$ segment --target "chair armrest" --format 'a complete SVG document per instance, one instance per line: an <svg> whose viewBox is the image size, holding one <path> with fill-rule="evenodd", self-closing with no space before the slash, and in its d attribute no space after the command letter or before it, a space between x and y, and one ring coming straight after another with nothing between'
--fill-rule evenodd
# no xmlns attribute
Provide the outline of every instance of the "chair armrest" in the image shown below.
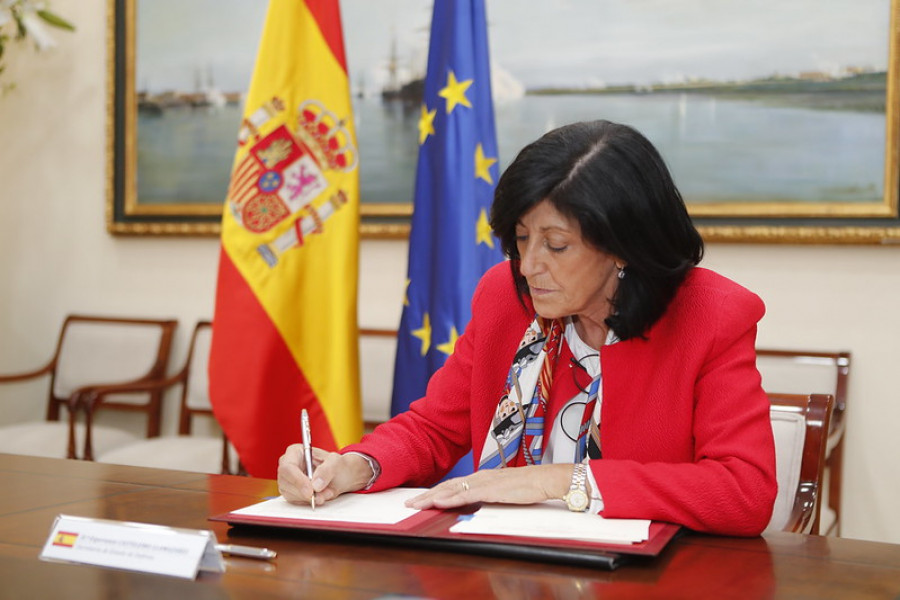
<svg viewBox="0 0 900 600"><path fill-rule="evenodd" d="M80 405L90 411L107 396L112 394L159 391L185 381L185 373L183 371L165 378L143 378L127 382L115 384L91 385L81 387L72 394L72 399L77 398Z"/></svg>
<svg viewBox="0 0 900 600"><path fill-rule="evenodd" d="M75 391L69 398L70 414L79 408L85 412L85 437L82 458L89 461L94 460L92 441L92 424L94 412L103 401L105 397L112 394L160 391L177 384L183 384L186 379L187 372L184 368L181 372L165 378L144 378L116 384L96 385L85 386Z"/></svg>
<svg viewBox="0 0 900 600"><path fill-rule="evenodd" d="M785 531L808 534L811 532L814 524L814 513L813 508L817 499L818 493L818 487L812 482L803 482L799 487L790 516L783 529Z"/></svg>
<svg viewBox="0 0 900 600"><path fill-rule="evenodd" d="M49 374L54 366L55 361L52 361L40 369L32 371L4 375L0 375L0 383L8 383L33 379L43 375Z"/></svg>

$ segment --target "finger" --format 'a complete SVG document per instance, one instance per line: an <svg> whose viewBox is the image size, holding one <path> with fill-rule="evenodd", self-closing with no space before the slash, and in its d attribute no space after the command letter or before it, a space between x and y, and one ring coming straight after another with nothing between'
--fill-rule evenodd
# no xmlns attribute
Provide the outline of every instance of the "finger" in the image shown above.
<svg viewBox="0 0 900 600"><path fill-rule="evenodd" d="M277 477L280 485L284 483L289 485L303 476L303 472L292 458L285 454L279 459L279 463L277 469Z"/></svg>
<svg viewBox="0 0 900 600"><path fill-rule="evenodd" d="M279 493L289 502L308 502L311 494L311 487L305 475L294 466L279 468L278 479L278 483Z"/></svg>
<svg viewBox="0 0 900 600"><path fill-rule="evenodd" d="M323 449L315 447L311 447L311 452L312 460L314 468L317 467L323 463L329 455L333 454L333 453ZM302 443L301 445L300 445L302 450Z"/></svg>
<svg viewBox="0 0 900 600"><path fill-rule="evenodd" d="M339 487L340 462L341 457L339 454L318 449L314 449L313 462L316 466L314 471L311 484L313 490L317 493L323 494L323 499L330 499L345 491ZM330 493L325 494L326 491Z"/></svg>
<svg viewBox="0 0 900 600"><path fill-rule="evenodd" d="M284 454L279 459L279 465L286 463L298 465L302 468L305 467L304 454L304 448L302 444L292 444L286 448Z"/></svg>
<svg viewBox="0 0 900 600"><path fill-rule="evenodd" d="M464 506L480 499L477 491L473 491L468 481L464 478L449 481L447 486L441 490L430 499L434 507L443 509Z"/></svg>
<svg viewBox="0 0 900 600"><path fill-rule="evenodd" d="M310 502L313 497L313 490L308 479L304 477L304 480L296 483L290 482L283 484L279 482L279 490L282 496L290 503L309 506ZM317 504L321 504L317 495L316 497Z"/></svg>
<svg viewBox="0 0 900 600"><path fill-rule="evenodd" d="M308 504L313 493L312 485L307 475L303 458L303 444L294 444L289 446L279 460L277 475L279 491L288 502Z"/></svg>
<svg viewBox="0 0 900 600"><path fill-rule="evenodd" d="M477 500L477 492L473 492L467 478L457 478L442 483L427 491L407 501L407 506L420 510L431 508L449 508L467 505Z"/></svg>
<svg viewBox="0 0 900 600"><path fill-rule="evenodd" d="M302 494L299 488L297 477L285 470L279 468L278 481L278 485L279 493L289 502L298 502L302 500Z"/></svg>

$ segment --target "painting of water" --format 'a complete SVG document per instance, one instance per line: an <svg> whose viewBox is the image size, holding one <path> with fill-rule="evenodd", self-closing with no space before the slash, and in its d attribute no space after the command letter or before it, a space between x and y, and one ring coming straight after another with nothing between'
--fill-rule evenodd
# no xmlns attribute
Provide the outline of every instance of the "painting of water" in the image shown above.
<svg viewBox="0 0 900 600"><path fill-rule="evenodd" d="M629 0L569 0L564 3L523 3L516 0L492 0L487 3L496 117L501 168L510 162L520 148L553 127L578 120L607 119L633 125L650 138L663 153L693 214L698 217L882 217L896 209L896 179L885 151L898 143L885 102L893 81L889 37L892 0L833 0L825 6L816 0L749 0L739 3L698 0L633 2ZM119 0L135 4L136 199L130 204L148 215L186 207L215 221L224 201L249 79L267 2L240 0ZM417 151L418 83L423 78L430 22L430 2L419 0L343 0L341 6L360 155L361 197L364 218L368 207L402 206L411 204ZM381 222L402 222L408 212L379 211Z"/></svg>

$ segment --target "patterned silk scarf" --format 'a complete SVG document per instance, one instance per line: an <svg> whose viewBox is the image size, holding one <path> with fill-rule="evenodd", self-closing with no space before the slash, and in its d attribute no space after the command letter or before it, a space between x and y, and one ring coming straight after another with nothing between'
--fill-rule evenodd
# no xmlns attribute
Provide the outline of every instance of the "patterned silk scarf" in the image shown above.
<svg viewBox="0 0 900 600"><path fill-rule="evenodd" d="M479 460L479 469L540 464L543 454L544 423L547 412L554 371L563 346L564 324L559 320L546 320L538 316L528 327L518 348L508 374L505 391L500 399ZM581 462L586 456L599 457L599 429L593 416L600 384L599 375L583 393L588 394L576 445L575 461Z"/></svg>

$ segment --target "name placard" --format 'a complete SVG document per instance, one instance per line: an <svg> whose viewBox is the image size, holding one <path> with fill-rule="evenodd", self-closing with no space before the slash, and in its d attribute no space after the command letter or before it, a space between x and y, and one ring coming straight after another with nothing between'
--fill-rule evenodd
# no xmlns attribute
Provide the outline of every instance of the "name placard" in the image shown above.
<svg viewBox="0 0 900 600"><path fill-rule="evenodd" d="M216 538L212 531L174 528L150 524L96 519L58 514L40 556L44 560L86 564L193 579L201 571L223 572L225 568L223 558L216 546Z"/></svg>

